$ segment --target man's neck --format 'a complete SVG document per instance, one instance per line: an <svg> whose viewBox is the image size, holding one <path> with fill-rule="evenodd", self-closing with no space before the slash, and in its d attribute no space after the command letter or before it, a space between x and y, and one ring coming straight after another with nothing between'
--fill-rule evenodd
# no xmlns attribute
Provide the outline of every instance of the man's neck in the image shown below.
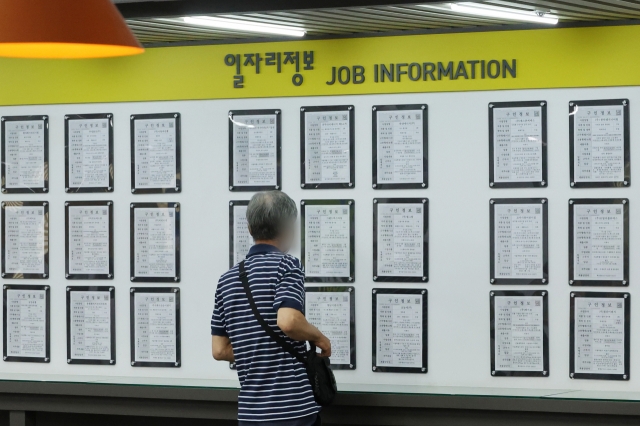
<svg viewBox="0 0 640 426"><path fill-rule="evenodd" d="M279 241L277 240L256 240L253 242L257 245L258 244L264 244L273 246L277 248L281 251L283 250L279 247Z"/></svg>

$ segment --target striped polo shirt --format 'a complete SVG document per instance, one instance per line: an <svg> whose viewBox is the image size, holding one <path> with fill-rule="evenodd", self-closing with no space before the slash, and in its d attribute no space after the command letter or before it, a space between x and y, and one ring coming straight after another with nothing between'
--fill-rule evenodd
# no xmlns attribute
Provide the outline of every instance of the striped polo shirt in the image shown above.
<svg viewBox="0 0 640 426"><path fill-rule="evenodd" d="M215 295L215 306L211 322L212 335L228 336L231 342L241 388L238 401L238 421L277 421L313 415L320 410L314 398L304 365L287 352L265 332L254 316L239 278L238 264L220 277ZM290 340L277 326L277 310L282 307L293 308L304 312L305 291L303 267L297 258L279 251L276 247L265 244L257 244L251 248L245 261L251 292L261 315L272 328L303 354L307 343Z"/></svg>

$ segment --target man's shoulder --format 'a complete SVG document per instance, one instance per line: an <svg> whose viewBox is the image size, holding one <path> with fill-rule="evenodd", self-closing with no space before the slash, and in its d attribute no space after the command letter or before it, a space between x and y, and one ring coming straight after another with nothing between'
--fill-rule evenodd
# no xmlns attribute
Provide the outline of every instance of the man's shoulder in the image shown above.
<svg viewBox="0 0 640 426"><path fill-rule="evenodd" d="M302 267L301 261L296 257L287 253L277 252L272 252L266 253L253 256L247 259L250 265L254 261L258 263L266 263L272 266L279 266L279 268L287 270L292 269L301 269ZM229 272L233 271L234 268L235 268L237 272L237 267L234 267Z"/></svg>
<svg viewBox="0 0 640 426"><path fill-rule="evenodd" d="M281 262L281 264L285 270L287 270L302 269L302 265L300 259L292 255L288 254L283 254Z"/></svg>
<svg viewBox="0 0 640 426"><path fill-rule="evenodd" d="M233 282L238 280L239 278L239 272L238 265L235 265L235 266L228 270L228 271L221 275L218 284L219 286Z"/></svg>

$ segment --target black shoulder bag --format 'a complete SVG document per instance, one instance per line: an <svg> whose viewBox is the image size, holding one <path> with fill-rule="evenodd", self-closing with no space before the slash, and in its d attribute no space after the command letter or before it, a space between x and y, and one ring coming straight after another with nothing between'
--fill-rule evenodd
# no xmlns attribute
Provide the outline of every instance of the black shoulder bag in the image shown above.
<svg viewBox="0 0 640 426"><path fill-rule="evenodd" d="M337 387L334 375L330 367L330 362L328 358L318 356L316 352L316 346L310 343L311 349L303 356L289 343L271 328L260 314L250 290L248 278L245 267L243 260L239 265L240 278L254 315L266 333L275 340L278 344L306 367L308 378L311 385L316 402L323 407L331 404L337 392Z"/></svg>

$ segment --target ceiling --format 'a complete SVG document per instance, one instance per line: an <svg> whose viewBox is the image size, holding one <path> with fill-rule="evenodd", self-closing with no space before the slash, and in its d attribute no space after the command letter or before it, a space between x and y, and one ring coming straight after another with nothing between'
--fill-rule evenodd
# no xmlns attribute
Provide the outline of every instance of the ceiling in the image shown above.
<svg viewBox="0 0 640 426"><path fill-rule="evenodd" d="M303 28L311 38L345 36L413 33L428 30L449 30L485 27L523 27L519 22L465 15L451 11L448 3L426 0L420 4L388 1L354 1L344 0L332 3L349 7L313 8L313 2L294 2L267 0L237 0L222 5L220 0L206 2L189 0L114 0L130 26L141 42L148 46L174 44L217 42L229 42L274 38L269 35L217 29L185 24L179 17L189 15L218 16L233 19ZM528 11L541 10L558 16L561 25L585 22L640 20L640 0L485 0L476 2ZM295 9L286 9L282 6L295 6ZM374 4L369 7L362 4Z"/></svg>

